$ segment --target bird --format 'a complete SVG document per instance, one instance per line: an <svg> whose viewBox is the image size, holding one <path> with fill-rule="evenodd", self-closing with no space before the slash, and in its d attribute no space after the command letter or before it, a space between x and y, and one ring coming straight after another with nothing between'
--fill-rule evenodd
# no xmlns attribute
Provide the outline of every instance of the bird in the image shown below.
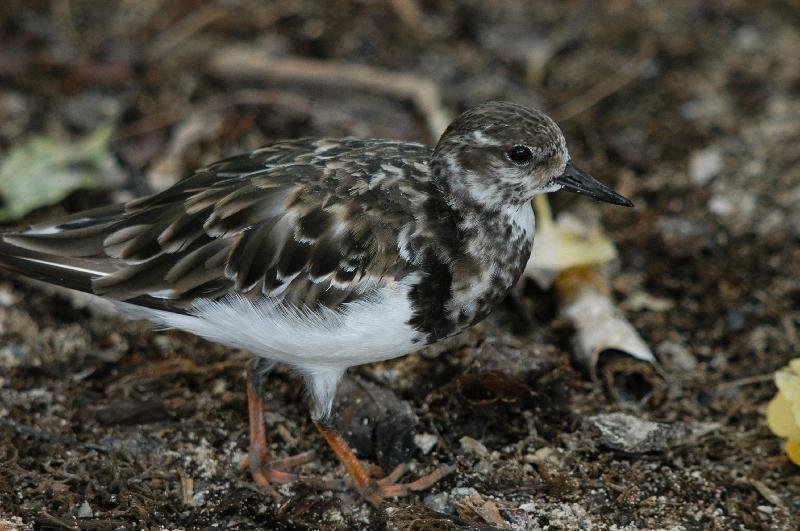
<svg viewBox="0 0 800 531"><path fill-rule="evenodd" d="M251 443L241 465L257 484L269 488L298 478L288 470L313 458L310 452L272 461L268 453L260 382L267 369L279 362L300 373L310 397L312 422L346 469L355 487L372 503L429 488L454 468L445 466L409 483L398 482L406 469L400 466L383 479L375 479L332 425L332 406L338 384L349 367L401 357L455 334L482 320L503 300L522 273L532 251L535 221L531 201L535 195L564 189L615 205L633 206L632 202L581 170L572 162L562 130L546 113L510 102L490 101L467 109L449 125L434 147L406 141L354 138L307 138L281 141L212 163L156 194L71 215L65 218L2 233L0 240L0 269L109 299L128 317L147 319L161 327L179 329L252 354L246 380Z"/></svg>

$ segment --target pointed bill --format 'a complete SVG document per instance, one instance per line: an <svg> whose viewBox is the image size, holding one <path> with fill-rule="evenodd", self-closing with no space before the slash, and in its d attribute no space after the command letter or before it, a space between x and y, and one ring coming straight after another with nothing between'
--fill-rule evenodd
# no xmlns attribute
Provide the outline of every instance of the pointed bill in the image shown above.
<svg viewBox="0 0 800 531"><path fill-rule="evenodd" d="M561 185L564 189L572 192L586 195L597 200L628 207L632 207L633 203L628 199L614 191L600 182L590 175L582 171L573 165L570 160L567 165L563 174L554 180L555 183Z"/></svg>

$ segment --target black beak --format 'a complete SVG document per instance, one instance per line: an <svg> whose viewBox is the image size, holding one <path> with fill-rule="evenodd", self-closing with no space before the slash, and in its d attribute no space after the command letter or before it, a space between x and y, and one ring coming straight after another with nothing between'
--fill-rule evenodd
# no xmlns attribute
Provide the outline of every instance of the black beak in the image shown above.
<svg viewBox="0 0 800 531"><path fill-rule="evenodd" d="M614 204L628 207L632 207L633 203L628 199L609 188L588 174L575 167L570 160L567 164L564 173L560 176L554 179L555 183L562 185L564 189L575 193L584 194L594 199Z"/></svg>

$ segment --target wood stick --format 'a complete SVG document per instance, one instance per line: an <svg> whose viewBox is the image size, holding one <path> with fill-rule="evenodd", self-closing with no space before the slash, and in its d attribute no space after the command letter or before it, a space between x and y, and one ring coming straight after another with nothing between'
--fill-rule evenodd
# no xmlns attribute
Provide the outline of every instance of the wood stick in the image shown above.
<svg viewBox="0 0 800 531"><path fill-rule="evenodd" d="M235 79L263 79L284 82L313 83L368 91L411 101L426 121L430 137L436 141L451 121L451 116L442 105L439 85L431 79L408 73L398 73L358 64L324 61L295 57L274 57L254 48L236 45L220 50L209 61L209 69L218 76Z"/></svg>

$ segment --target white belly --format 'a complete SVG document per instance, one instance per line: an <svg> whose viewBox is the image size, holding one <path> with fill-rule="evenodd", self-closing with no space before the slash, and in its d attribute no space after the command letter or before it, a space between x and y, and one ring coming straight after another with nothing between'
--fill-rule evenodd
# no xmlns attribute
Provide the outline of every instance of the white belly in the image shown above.
<svg viewBox="0 0 800 531"><path fill-rule="evenodd" d="M409 286L403 283L394 283L378 289L367 299L346 304L342 312L329 309L305 310L270 301L254 302L240 296L230 296L217 301L201 300L191 308L191 316L155 310L144 310L148 319L164 326L185 330L215 342L249 351L256 355L305 370L335 368L343 370L351 366L394 358L421 348L424 336L407 324L413 315L408 296Z"/></svg>

